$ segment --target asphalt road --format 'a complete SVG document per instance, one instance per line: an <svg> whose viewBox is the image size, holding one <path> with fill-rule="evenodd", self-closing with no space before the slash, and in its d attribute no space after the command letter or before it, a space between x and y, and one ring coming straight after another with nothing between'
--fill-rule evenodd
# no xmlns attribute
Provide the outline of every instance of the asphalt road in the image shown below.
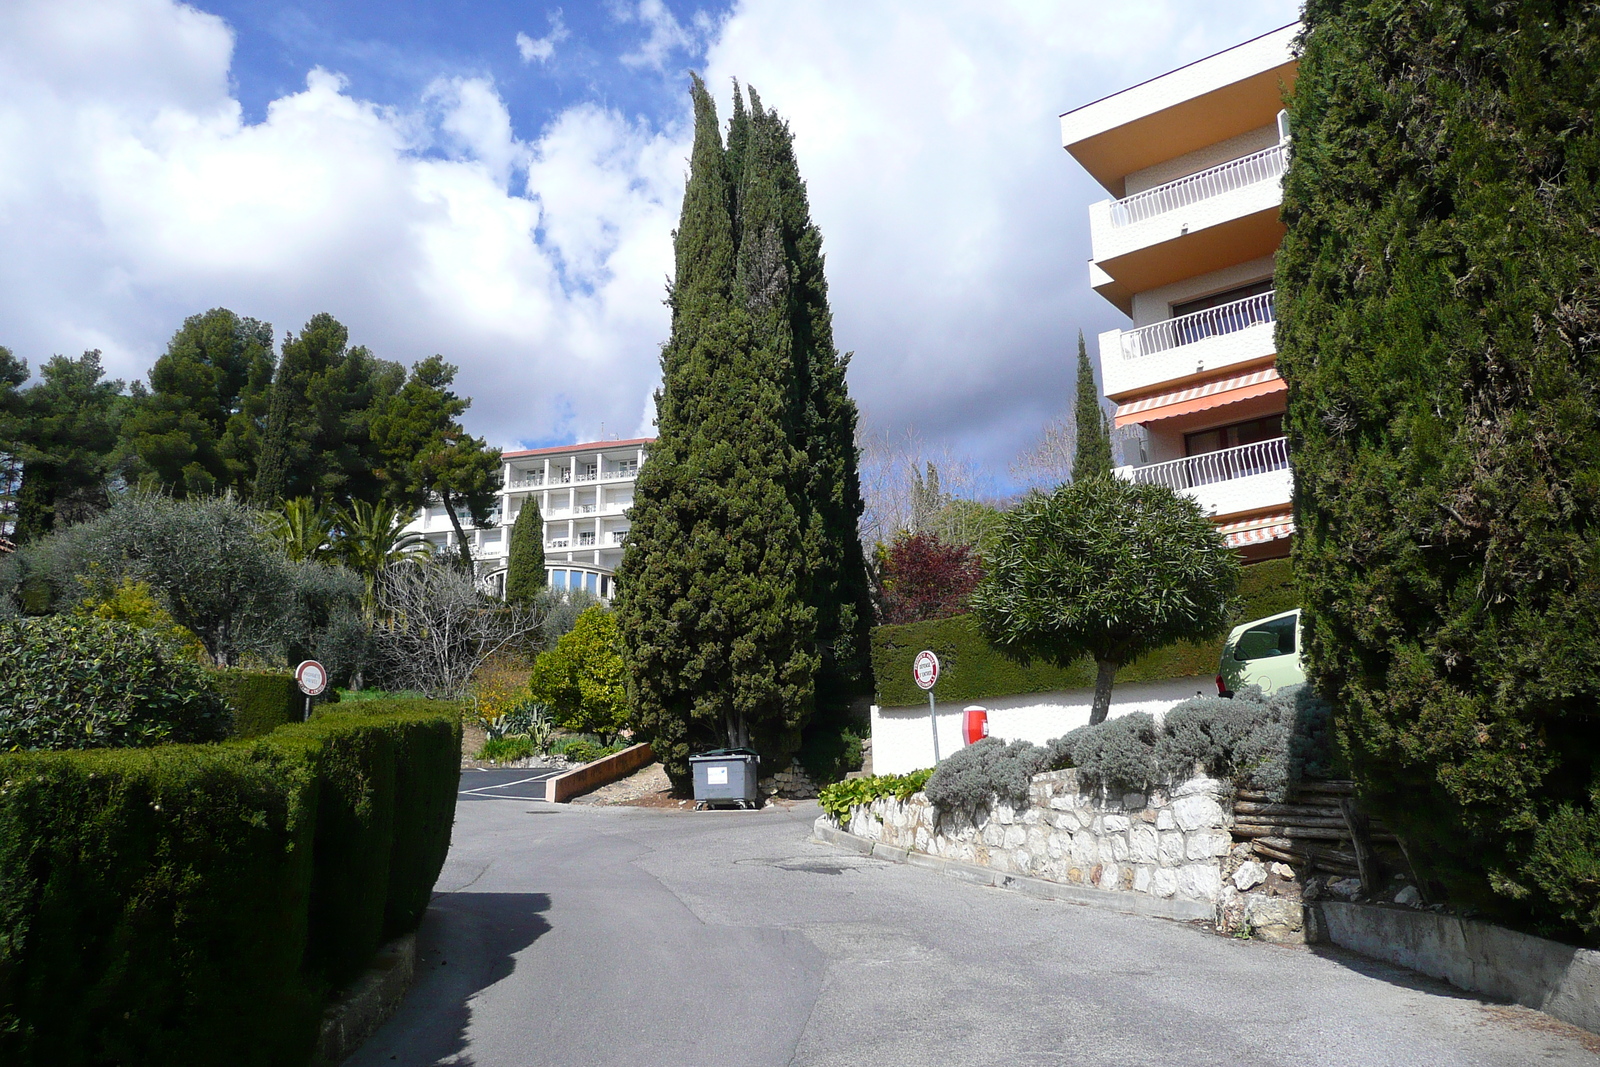
<svg viewBox="0 0 1600 1067"><path fill-rule="evenodd" d="M563 773L561 768L534 767L520 768L469 769L462 772L458 796L465 801L478 800L545 801L545 789L543 782L547 779Z"/></svg>
<svg viewBox="0 0 1600 1067"><path fill-rule="evenodd" d="M806 842L815 805L743 813L556 806L473 794L459 804L452 851L420 938L419 979L398 1013L347 1065L357 1067L447 1064L481 1067L742 1065L1205 1065L1447 1065L1596 1064L1595 1039L1533 1011L1489 1003L1403 971L1341 952L1229 940L1190 925L1038 900Z"/></svg>

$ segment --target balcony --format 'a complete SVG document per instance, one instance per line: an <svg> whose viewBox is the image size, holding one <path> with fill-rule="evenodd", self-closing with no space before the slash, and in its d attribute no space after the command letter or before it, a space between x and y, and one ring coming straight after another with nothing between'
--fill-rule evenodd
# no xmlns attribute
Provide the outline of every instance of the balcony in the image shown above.
<svg viewBox="0 0 1600 1067"><path fill-rule="evenodd" d="M1287 143L1280 143L1266 149L1117 200L1102 201L1091 206L1091 286L1128 312L1133 294L1272 253L1285 233L1277 211L1281 198L1281 180L1287 161Z"/></svg>
<svg viewBox="0 0 1600 1067"><path fill-rule="evenodd" d="M1291 500L1292 482L1286 438L1281 437L1147 466L1118 468L1117 475L1137 483L1165 485L1196 500L1209 515L1220 516L1238 514L1287 505Z"/></svg>
<svg viewBox="0 0 1600 1067"><path fill-rule="evenodd" d="M562 538L547 542L546 548L550 550L555 550L566 549L570 547L570 540L566 538Z"/></svg>
<svg viewBox="0 0 1600 1067"><path fill-rule="evenodd" d="M1275 354L1274 322L1274 293L1269 292L1129 331L1109 331L1100 338L1101 365L1106 395L1116 400L1153 387L1232 366L1271 359Z"/></svg>
<svg viewBox="0 0 1600 1067"><path fill-rule="evenodd" d="M589 503L587 504L581 504L572 509L575 514L592 514L597 512L598 504Z"/></svg>
<svg viewBox="0 0 1600 1067"><path fill-rule="evenodd" d="M578 543L579 547L590 546L596 545L596 536L592 531L578 534Z"/></svg>
<svg viewBox="0 0 1600 1067"><path fill-rule="evenodd" d="M620 545L625 544L628 536L628 531L614 531L610 534L612 544Z"/></svg>

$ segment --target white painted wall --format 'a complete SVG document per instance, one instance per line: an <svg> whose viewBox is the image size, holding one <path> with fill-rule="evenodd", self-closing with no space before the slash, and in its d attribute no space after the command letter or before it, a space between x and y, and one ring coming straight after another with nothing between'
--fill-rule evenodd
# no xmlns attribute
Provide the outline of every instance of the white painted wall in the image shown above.
<svg viewBox="0 0 1600 1067"><path fill-rule="evenodd" d="M947 757L962 746L962 711L968 706L980 706L989 710L990 735L1008 741L1022 739L1041 745L1089 722L1093 689L1076 690L991 698L966 702L937 702L940 757ZM883 708L875 705L871 709L872 762L874 774L903 774L933 765L933 745L928 706ZM1113 691L1111 718L1141 711L1160 717L1166 710L1197 694L1216 695L1214 677L1200 676L1150 683L1119 685Z"/></svg>

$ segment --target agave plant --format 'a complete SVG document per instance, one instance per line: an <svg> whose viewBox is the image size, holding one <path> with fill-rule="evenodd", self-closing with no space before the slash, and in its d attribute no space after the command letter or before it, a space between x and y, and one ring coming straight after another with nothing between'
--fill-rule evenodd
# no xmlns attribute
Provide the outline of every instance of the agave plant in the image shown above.
<svg viewBox="0 0 1600 1067"><path fill-rule="evenodd" d="M355 500L347 507L339 507L332 516L338 535L334 546L338 558L363 578L365 589L363 603L369 619L375 611L377 582L384 569L392 564L406 560L430 558L431 554L427 541L419 534L404 532L410 520L410 513L401 511L385 501L375 504Z"/></svg>
<svg viewBox="0 0 1600 1067"><path fill-rule="evenodd" d="M264 514L266 529L283 548L289 559L295 562L320 561L329 558L333 548L332 531L333 521L325 509L305 496L285 501L281 510L269 511Z"/></svg>

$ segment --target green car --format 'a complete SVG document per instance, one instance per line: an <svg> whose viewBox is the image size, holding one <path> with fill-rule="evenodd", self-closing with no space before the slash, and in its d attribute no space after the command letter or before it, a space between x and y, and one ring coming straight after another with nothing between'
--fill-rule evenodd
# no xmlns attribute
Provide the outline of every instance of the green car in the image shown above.
<svg viewBox="0 0 1600 1067"><path fill-rule="evenodd" d="M1228 698L1241 688L1257 684L1267 695L1283 687L1301 683L1306 680L1299 652L1301 645L1299 608L1243 624L1231 630L1223 650L1216 682L1219 694Z"/></svg>

